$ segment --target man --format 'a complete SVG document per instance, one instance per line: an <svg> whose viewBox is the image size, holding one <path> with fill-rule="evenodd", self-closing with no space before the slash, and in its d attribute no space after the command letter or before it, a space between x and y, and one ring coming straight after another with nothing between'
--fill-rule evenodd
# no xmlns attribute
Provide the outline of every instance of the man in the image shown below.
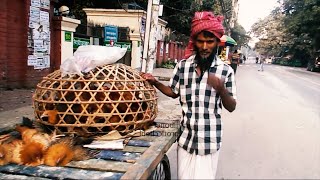
<svg viewBox="0 0 320 180"><path fill-rule="evenodd" d="M174 74L170 81L169 86L166 86L158 81L150 74L143 74L141 75L163 93L168 96L174 98L180 97L180 102L182 109L182 117L180 123L180 135L177 140L178 144L178 179L214 179L216 174L217 165L221 143L222 128L221 117L222 104L229 112L234 111L236 106L236 92L234 72L231 67L218 58L217 54L219 39L224 34L224 30L221 17L216 17L210 12L196 12L192 22L192 31L188 47L186 51L186 59L179 62L174 69Z"/></svg>
<svg viewBox="0 0 320 180"><path fill-rule="evenodd" d="M260 66L258 70L259 71L264 71L264 66L265 60L266 59L262 58L260 60Z"/></svg>
<svg viewBox="0 0 320 180"><path fill-rule="evenodd" d="M237 66L239 65L240 57L240 56L237 50L236 49L232 55L231 66L233 69L235 74L236 74Z"/></svg>

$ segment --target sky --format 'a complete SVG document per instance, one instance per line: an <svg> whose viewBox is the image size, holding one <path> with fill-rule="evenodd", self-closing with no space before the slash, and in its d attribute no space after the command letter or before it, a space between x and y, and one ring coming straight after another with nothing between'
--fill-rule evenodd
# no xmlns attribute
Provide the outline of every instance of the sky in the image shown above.
<svg viewBox="0 0 320 180"><path fill-rule="evenodd" d="M258 18L263 18L270 14L274 7L278 6L277 0L239 0L239 6L238 23L244 27L246 31L249 31L251 26L252 25L260 19Z"/></svg>

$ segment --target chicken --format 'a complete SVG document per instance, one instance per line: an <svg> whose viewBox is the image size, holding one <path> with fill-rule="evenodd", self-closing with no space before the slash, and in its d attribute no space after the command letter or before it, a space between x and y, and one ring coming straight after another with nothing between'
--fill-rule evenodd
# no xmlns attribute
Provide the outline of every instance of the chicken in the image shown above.
<svg viewBox="0 0 320 180"><path fill-rule="evenodd" d="M98 110L98 108L96 104L91 104L87 106L87 109L86 109L89 114L92 114L97 112Z"/></svg>
<svg viewBox="0 0 320 180"><path fill-rule="evenodd" d="M40 117L43 121L47 121L49 123L55 125L53 124L58 124L60 122L60 118L58 114L59 111L57 110L47 110L43 112L43 113ZM73 115L66 115L64 118L65 123L69 124L73 124L77 121L76 120ZM72 109L75 113L79 113L83 110L79 110L80 107L81 109L81 105L74 104L72 107Z"/></svg>
<svg viewBox="0 0 320 180"><path fill-rule="evenodd" d="M4 165L11 163L22 164L20 156L20 152L22 148L23 144L22 140L16 139L8 141L2 143L0 146L0 164L1 166Z"/></svg>
<svg viewBox="0 0 320 180"><path fill-rule="evenodd" d="M55 133L51 135L44 133L41 132L36 129L32 129L24 126L17 126L16 129L19 133L20 132L23 144L19 152L20 156L21 163L27 165L32 166L36 166L42 164L43 164L44 153L45 151L49 146L52 141L56 139Z"/></svg>
<svg viewBox="0 0 320 180"><path fill-rule="evenodd" d="M89 101L91 98L91 94L88 92L82 92L79 97L80 101L83 102Z"/></svg>
<svg viewBox="0 0 320 180"><path fill-rule="evenodd" d="M22 164L29 166L37 166L43 164L44 159L44 155L46 148L43 144L35 142L30 142L28 143L24 143L20 151L20 159Z"/></svg>
<svg viewBox="0 0 320 180"><path fill-rule="evenodd" d="M117 92L113 91L115 92L110 92L109 94L109 98L113 101L118 101L120 97L120 96L119 92Z"/></svg>
<svg viewBox="0 0 320 180"><path fill-rule="evenodd" d="M111 113L113 109L113 106L110 104L104 104L101 109L102 111L102 113Z"/></svg>
<svg viewBox="0 0 320 180"><path fill-rule="evenodd" d="M44 121L46 120L47 117L47 122L51 124L57 124L59 121L58 115L58 111L56 110L48 110L44 111L40 118Z"/></svg>
<svg viewBox="0 0 320 180"><path fill-rule="evenodd" d="M125 122L130 122L134 120L136 121L137 118L136 117L134 118L135 117L131 114L127 114L124 119Z"/></svg>
<svg viewBox="0 0 320 180"><path fill-rule="evenodd" d="M73 160L76 161L86 160L92 157L91 156L89 152L89 151L85 149L80 146L75 146L74 143L73 139L69 137L65 137L52 144L47 150L45 153L44 160L44 164L50 166L64 166Z"/></svg>
<svg viewBox="0 0 320 180"><path fill-rule="evenodd" d="M65 100L71 102L73 102L76 97L76 96L75 92L69 91L67 91L67 92L64 97L65 97Z"/></svg>
<svg viewBox="0 0 320 180"><path fill-rule="evenodd" d="M45 153L44 158L44 164L50 166L64 166L68 163L73 159L74 153L72 147L71 140L67 139L63 140L65 141L60 141L55 143L48 148Z"/></svg>
<svg viewBox="0 0 320 180"><path fill-rule="evenodd" d="M23 142L26 144L33 142L39 143L43 145L46 149L48 147L52 140L56 137L55 134L54 134L50 136L49 134L43 133L36 129L28 128L30 127L21 126L17 126L16 129L19 133L20 132Z"/></svg>
<svg viewBox="0 0 320 180"><path fill-rule="evenodd" d="M121 119L118 115L114 115L110 117L109 122L110 123L119 123Z"/></svg>
<svg viewBox="0 0 320 180"><path fill-rule="evenodd" d="M98 101L104 101L106 96L105 97L105 93L103 92L97 92L95 96L95 99Z"/></svg>
<svg viewBox="0 0 320 180"><path fill-rule="evenodd" d="M66 112L68 108L67 104L62 103L58 103L57 105L56 103L56 108L58 112Z"/></svg>
<svg viewBox="0 0 320 180"><path fill-rule="evenodd" d="M89 132L81 127L74 127L73 129L73 133L74 131L76 135L83 137L88 137L92 134L88 133Z"/></svg>
<svg viewBox="0 0 320 180"><path fill-rule="evenodd" d="M127 85L127 88L124 87L126 86L121 85L117 87L120 90L127 90L119 93L121 94L119 95L123 95L122 96L120 100L125 101L132 101L134 96L133 95L131 92L132 88L133 89L135 88L131 85ZM120 113L124 113L126 112L128 108L128 104L126 103L119 103L117 107L117 108Z"/></svg>
<svg viewBox="0 0 320 180"><path fill-rule="evenodd" d="M139 103L135 102L133 102L130 107L131 111L133 112L137 112L139 109Z"/></svg>

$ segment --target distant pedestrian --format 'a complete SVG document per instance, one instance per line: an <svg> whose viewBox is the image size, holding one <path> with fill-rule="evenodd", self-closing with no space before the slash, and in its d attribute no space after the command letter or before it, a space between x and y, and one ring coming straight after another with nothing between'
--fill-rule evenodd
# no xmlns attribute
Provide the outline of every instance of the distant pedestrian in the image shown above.
<svg viewBox="0 0 320 180"><path fill-rule="evenodd" d="M260 66L258 70L259 71L264 71L264 66L265 60L266 59L262 58L260 60Z"/></svg>
<svg viewBox="0 0 320 180"><path fill-rule="evenodd" d="M256 59L256 63L257 65L259 61L259 57L257 55Z"/></svg>

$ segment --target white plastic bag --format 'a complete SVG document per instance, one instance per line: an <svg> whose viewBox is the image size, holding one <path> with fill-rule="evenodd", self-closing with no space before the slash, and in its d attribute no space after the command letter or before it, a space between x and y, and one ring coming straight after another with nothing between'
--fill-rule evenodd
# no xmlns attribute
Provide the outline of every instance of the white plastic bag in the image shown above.
<svg viewBox="0 0 320 180"><path fill-rule="evenodd" d="M74 56L67 59L62 63L60 69L62 73L62 75L71 74L75 74L82 75L82 72L88 72L97 67L98 66L102 66L108 64L113 64L124 56L127 50L126 48L114 47L110 47L93 45L90 45L86 46L81 46L75 51Z"/></svg>

